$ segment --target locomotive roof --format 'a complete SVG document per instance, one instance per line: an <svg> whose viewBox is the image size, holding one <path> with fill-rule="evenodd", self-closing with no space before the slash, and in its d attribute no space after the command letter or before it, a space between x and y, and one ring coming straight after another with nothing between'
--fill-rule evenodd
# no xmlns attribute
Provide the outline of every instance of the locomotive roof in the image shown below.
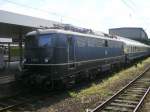
<svg viewBox="0 0 150 112"><path fill-rule="evenodd" d="M72 35L76 35L84 37L98 38L112 40L120 41L121 43L121 41L116 38L111 38L103 35L105 34L101 33L100 33L97 35L85 33L75 32L67 30L57 29L40 29L38 30L39 34L44 34L55 33L59 33ZM38 32L36 31L31 31L33 32L29 32L27 35L27 36L30 35L34 35Z"/></svg>

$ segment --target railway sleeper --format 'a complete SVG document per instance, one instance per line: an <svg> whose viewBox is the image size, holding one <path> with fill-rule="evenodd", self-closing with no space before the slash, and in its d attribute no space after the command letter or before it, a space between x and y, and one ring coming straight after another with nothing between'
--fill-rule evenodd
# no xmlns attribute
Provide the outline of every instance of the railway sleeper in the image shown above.
<svg viewBox="0 0 150 112"><path fill-rule="evenodd" d="M16 102L10 101L12 100L8 100L0 103L6 106L14 104Z"/></svg>
<svg viewBox="0 0 150 112"><path fill-rule="evenodd" d="M8 104L0 103L0 108L6 107L7 105Z"/></svg>
<svg viewBox="0 0 150 112"><path fill-rule="evenodd" d="M134 97L134 101L135 100L139 101L139 98L141 98L141 96L135 95L136 96L130 95L122 95L117 98L118 99L122 99L129 100L133 100Z"/></svg>
<svg viewBox="0 0 150 112"><path fill-rule="evenodd" d="M132 109L131 109L123 107L110 106L109 106L105 108L104 111L109 112L117 111L126 112L132 112L134 110Z"/></svg>
<svg viewBox="0 0 150 112"><path fill-rule="evenodd" d="M132 87L136 86L137 87L144 87L146 85L144 84L143 86L143 83L134 83L132 86Z"/></svg>
<svg viewBox="0 0 150 112"><path fill-rule="evenodd" d="M147 90L147 88L145 87L136 87L131 89L138 90Z"/></svg>
<svg viewBox="0 0 150 112"><path fill-rule="evenodd" d="M140 80L138 81L136 82L138 83L150 83L150 80Z"/></svg>
<svg viewBox="0 0 150 112"><path fill-rule="evenodd" d="M150 82L149 76L146 78L141 79L141 81L146 82L144 81L149 82Z"/></svg>
<svg viewBox="0 0 150 112"><path fill-rule="evenodd" d="M133 97L126 97L120 96L116 99L125 100L136 101L140 102L139 101L139 98L135 97L134 100L133 99Z"/></svg>
<svg viewBox="0 0 150 112"><path fill-rule="evenodd" d="M140 91L128 91L123 94L135 94L142 95L146 92Z"/></svg>
<svg viewBox="0 0 150 112"><path fill-rule="evenodd" d="M135 97L135 96L140 97L141 97L145 94L143 93L128 93L125 95L129 96L128 95Z"/></svg>
<svg viewBox="0 0 150 112"><path fill-rule="evenodd" d="M113 102L123 103L134 104L138 104L140 102L128 100L121 100L117 99Z"/></svg>
<svg viewBox="0 0 150 112"><path fill-rule="evenodd" d="M135 94L139 93L139 94L142 93L146 92L146 90L136 90L132 89L134 90L128 90L125 92L123 93L129 93L131 94L134 93L132 94L137 93Z"/></svg>
<svg viewBox="0 0 150 112"><path fill-rule="evenodd" d="M144 87L149 86L150 83L143 82L143 83L138 84L140 83L136 84L132 85L134 86L139 87Z"/></svg>
<svg viewBox="0 0 150 112"><path fill-rule="evenodd" d="M112 102L113 103L109 103L111 104L109 105L122 107L131 108L135 108L137 106L134 105L122 103L116 103Z"/></svg>
<svg viewBox="0 0 150 112"><path fill-rule="evenodd" d="M144 95L142 94L143 95L139 94L141 95L137 94L124 94L120 96L124 97L128 97L135 98L135 97L140 98Z"/></svg>
<svg viewBox="0 0 150 112"><path fill-rule="evenodd" d="M147 89L147 87L143 85L143 86L138 85L134 85L134 88L133 86L129 89L140 89L138 90L142 89L140 90Z"/></svg>

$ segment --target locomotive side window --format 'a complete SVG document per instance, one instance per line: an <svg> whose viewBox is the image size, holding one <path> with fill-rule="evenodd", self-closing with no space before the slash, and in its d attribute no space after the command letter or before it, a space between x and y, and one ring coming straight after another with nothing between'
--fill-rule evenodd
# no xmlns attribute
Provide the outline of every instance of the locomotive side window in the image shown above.
<svg viewBox="0 0 150 112"><path fill-rule="evenodd" d="M110 41L106 41L109 43L106 44L109 44L109 47L114 48L119 48L121 46L120 43L116 43L116 41L108 40ZM107 45L106 47L108 47Z"/></svg>
<svg viewBox="0 0 150 112"><path fill-rule="evenodd" d="M78 47L85 47L86 45L86 39L83 37L78 37L77 39L77 43Z"/></svg>
<svg viewBox="0 0 150 112"><path fill-rule="evenodd" d="M109 41L105 40L105 47L108 47L108 42Z"/></svg>
<svg viewBox="0 0 150 112"><path fill-rule="evenodd" d="M36 45L37 47L37 40L35 35L31 36L27 36L25 40L25 44L26 48L35 48Z"/></svg>
<svg viewBox="0 0 150 112"><path fill-rule="evenodd" d="M103 47L104 45L104 40L97 39L96 44L97 47Z"/></svg>
<svg viewBox="0 0 150 112"><path fill-rule="evenodd" d="M96 45L96 39L94 38L88 38L88 46L91 47L95 47Z"/></svg>

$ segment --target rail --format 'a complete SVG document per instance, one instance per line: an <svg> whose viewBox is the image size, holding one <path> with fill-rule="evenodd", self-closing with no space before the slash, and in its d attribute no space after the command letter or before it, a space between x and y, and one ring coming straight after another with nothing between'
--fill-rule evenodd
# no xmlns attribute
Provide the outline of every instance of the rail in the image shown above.
<svg viewBox="0 0 150 112"><path fill-rule="evenodd" d="M138 76L134 79L128 84L124 87L111 97L101 104L96 107L97 108L91 109L87 109L87 112L99 112L104 111L102 112L112 111L110 112L120 111L129 112L129 111L133 112L137 112L140 108L145 98L149 92L150 90L150 75L146 72L149 72L150 68L150 66L149 66Z"/></svg>

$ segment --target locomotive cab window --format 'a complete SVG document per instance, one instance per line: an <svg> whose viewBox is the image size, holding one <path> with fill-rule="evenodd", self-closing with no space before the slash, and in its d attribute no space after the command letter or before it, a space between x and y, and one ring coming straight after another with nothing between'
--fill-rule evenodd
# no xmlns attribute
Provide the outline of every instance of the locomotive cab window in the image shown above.
<svg viewBox="0 0 150 112"><path fill-rule="evenodd" d="M52 45L52 39L54 36L54 34L48 34L44 35L40 35L36 36L37 35L28 36L26 37L25 44L27 48L34 48L38 46L39 47L51 47Z"/></svg>
<svg viewBox="0 0 150 112"><path fill-rule="evenodd" d="M39 47L50 47L52 44L52 39L51 35L42 35L40 36L39 37Z"/></svg>

